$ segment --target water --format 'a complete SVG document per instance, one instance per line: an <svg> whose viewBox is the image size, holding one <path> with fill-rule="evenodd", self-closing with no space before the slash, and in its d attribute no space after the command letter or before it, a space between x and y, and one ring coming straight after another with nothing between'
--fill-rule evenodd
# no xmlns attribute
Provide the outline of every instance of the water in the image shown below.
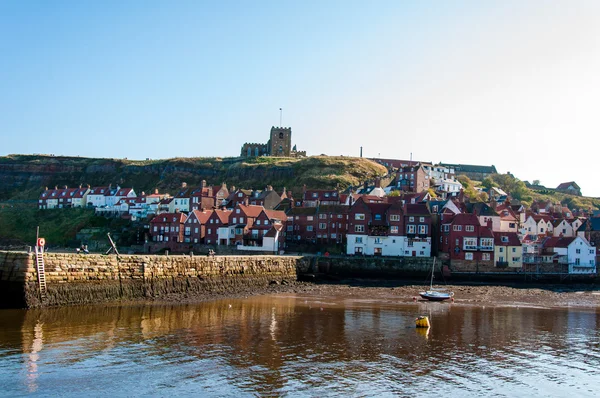
<svg viewBox="0 0 600 398"><path fill-rule="evenodd" d="M187 305L145 305L76 307L42 310L0 310L0 396L38 395L87 396L195 395L200 396L428 396L441 394L464 397L477 396L597 396L600 379L600 345L599 312L595 309L557 309L470 307L447 303L426 303L396 305L392 302L344 297L267 296ZM414 328L414 317L429 314L432 324L429 334Z"/></svg>

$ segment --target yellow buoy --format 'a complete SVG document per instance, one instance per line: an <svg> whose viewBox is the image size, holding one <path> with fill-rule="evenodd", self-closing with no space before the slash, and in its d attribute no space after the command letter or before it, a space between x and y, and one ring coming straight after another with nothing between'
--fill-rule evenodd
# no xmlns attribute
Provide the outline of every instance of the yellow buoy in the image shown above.
<svg viewBox="0 0 600 398"><path fill-rule="evenodd" d="M426 316L420 316L415 320L416 324L416 327L419 328L429 328L430 326L429 318Z"/></svg>

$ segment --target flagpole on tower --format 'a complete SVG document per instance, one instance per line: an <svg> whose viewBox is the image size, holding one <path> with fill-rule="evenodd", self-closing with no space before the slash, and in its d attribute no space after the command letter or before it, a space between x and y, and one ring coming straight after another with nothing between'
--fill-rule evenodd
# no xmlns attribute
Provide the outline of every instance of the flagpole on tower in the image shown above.
<svg viewBox="0 0 600 398"><path fill-rule="evenodd" d="M283 127L282 122L282 108L279 108L280 112L280 127Z"/></svg>

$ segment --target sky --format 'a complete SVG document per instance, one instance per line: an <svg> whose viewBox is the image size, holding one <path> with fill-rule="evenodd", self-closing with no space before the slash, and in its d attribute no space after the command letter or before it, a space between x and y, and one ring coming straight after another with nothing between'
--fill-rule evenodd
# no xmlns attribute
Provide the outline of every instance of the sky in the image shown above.
<svg viewBox="0 0 600 398"><path fill-rule="evenodd" d="M311 0L297 1L195 1L114 0L66 1L0 0L0 156L18 153L137 159L183 157L238 156L244 142L267 142L271 126L292 127L292 143L309 154L359 156L361 145L365 156L438 162L495 165L499 172L510 172L520 179L555 187L561 182L576 181L586 196L600 196L600 184L595 184L600 125L600 4L597 0L398 1Z"/></svg>

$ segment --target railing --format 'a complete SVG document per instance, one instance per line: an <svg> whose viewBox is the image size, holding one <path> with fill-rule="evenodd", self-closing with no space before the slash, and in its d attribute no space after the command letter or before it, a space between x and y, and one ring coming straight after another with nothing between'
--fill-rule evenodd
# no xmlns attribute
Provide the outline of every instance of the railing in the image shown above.
<svg viewBox="0 0 600 398"><path fill-rule="evenodd" d="M466 250L477 251L478 247L479 246L473 245L464 245L463 250Z"/></svg>
<svg viewBox="0 0 600 398"><path fill-rule="evenodd" d="M492 246L480 246L480 250L483 251L493 251L494 249L494 247Z"/></svg>

